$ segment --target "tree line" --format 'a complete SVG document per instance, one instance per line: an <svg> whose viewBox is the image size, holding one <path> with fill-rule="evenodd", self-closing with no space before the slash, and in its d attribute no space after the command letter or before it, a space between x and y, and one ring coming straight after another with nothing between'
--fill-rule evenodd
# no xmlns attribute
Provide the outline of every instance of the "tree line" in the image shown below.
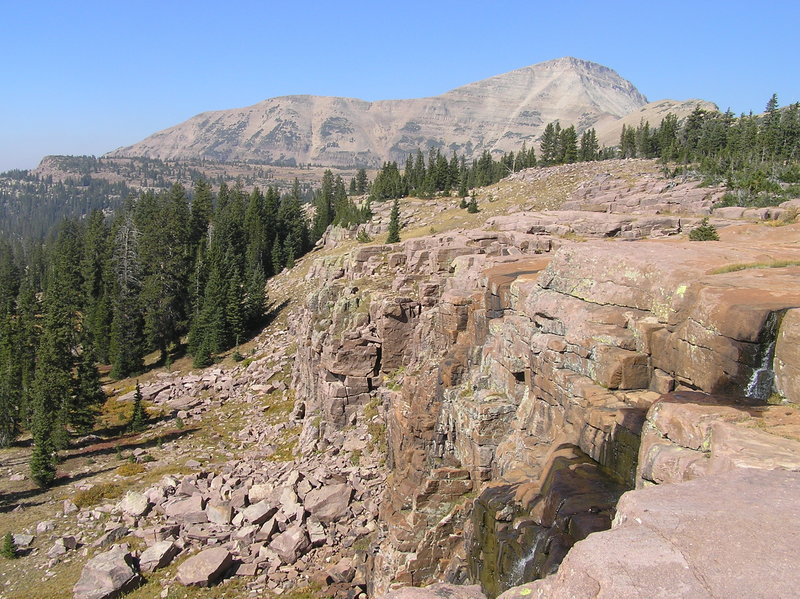
<svg viewBox="0 0 800 599"><path fill-rule="evenodd" d="M402 172L396 162L386 162L376 176L370 191L371 198L382 200L408 196L429 197L437 193L448 195L455 189L460 197L468 197L470 189L492 184L509 175L524 168L619 158L653 158L662 160L667 174L673 175L692 170L704 177L706 183L725 183L730 190L724 202L731 205L773 205L799 193L800 173L800 104L794 103L780 110L777 95L772 95L763 114L734 116L730 111L724 113L697 108L683 120L669 113L656 128L643 121L636 127L623 126L619 144L613 147L600 147L595 130L590 127L579 135L574 125L563 127L556 121L546 125L539 143L539 156L523 142L519 151L504 153L497 157L487 150L471 162L453 152L448 160L437 147L429 150L427 160L421 149L408 157ZM679 165L671 170L665 167L670 163Z"/></svg>

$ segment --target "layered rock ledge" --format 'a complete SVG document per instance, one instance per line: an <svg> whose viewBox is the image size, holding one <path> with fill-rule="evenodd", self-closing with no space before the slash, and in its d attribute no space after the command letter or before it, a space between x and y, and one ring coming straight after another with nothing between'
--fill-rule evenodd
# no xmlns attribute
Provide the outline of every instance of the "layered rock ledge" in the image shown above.
<svg viewBox="0 0 800 599"><path fill-rule="evenodd" d="M378 438L385 436L389 477L381 508L382 531L375 542L368 585L373 595L401 585L480 582L488 596L496 596L516 584L555 573L568 576L561 560L615 521L623 529L620 498L629 488L726 475L733 486L741 468L797 470L795 446L782 446L780 434L793 435L794 420L781 432L773 427L776 412L765 408L768 399L793 417L798 394L794 373L800 362L793 342L800 299L800 267L762 268L800 260L800 249L785 240L799 235L791 226L769 243L746 243L748 232L726 234L730 241L699 244L672 240L572 242L536 228L528 219L510 217L490 230L459 231L388 246L365 246L344 256L317 261L307 276L322 283L293 327L299 344L292 382L305 402L304 449L324 449L335 431L367 420ZM690 392L714 394L715 400L698 402Z"/></svg>

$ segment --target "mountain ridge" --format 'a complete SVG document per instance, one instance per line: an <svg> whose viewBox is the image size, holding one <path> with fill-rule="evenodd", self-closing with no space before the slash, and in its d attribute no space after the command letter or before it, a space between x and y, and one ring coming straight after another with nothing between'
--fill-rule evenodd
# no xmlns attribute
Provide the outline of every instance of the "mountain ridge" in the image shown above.
<svg viewBox="0 0 800 599"><path fill-rule="evenodd" d="M455 88L440 95L423 98L369 101L336 96L290 95L266 99L247 107L203 112L179 124L156 133L135 144L109 152L106 156L135 156L165 159L207 158L222 161L251 161L275 164L321 164L331 166L378 166L385 160L402 160L417 148L437 148L448 153L454 151L473 159L485 150L498 153L519 149L524 141L530 146L537 141L546 124L555 120L575 124L579 131L590 127L601 120L618 119L646 104L648 100L631 83L606 66L573 57L564 57L514 70Z"/></svg>

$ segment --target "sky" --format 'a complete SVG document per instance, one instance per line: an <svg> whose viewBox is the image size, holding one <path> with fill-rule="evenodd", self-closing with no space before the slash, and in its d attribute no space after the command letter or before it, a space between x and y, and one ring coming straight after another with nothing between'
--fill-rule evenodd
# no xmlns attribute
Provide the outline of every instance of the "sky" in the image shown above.
<svg viewBox="0 0 800 599"><path fill-rule="evenodd" d="M800 101L800 70L796 40L800 14L800 2L779 0L764 4L734 1L652 2L575 0L543 1L402 0L395 2L307 2L171 0L125 2L0 0L0 171L34 167L47 154L101 154L135 142L204 111L247 106L277 95L306 94L353 97L371 100L433 96L468 83L558 57L573 56L606 65L634 84L649 100L702 98L737 113L762 110L772 93L777 93L781 105Z"/></svg>

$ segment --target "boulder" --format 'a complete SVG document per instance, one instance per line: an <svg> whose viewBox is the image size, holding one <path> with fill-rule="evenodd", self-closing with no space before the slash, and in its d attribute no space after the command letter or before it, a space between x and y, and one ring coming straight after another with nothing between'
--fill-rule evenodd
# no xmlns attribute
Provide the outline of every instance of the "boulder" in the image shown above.
<svg viewBox="0 0 800 599"><path fill-rule="evenodd" d="M269 546L272 550L276 552L284 564L293 564L302 555L307 551L310 546L308 538L304 529L299 525L294 525L273 539Z"/></svg>
<svg viewBox="0 0 800 599"><path fill-rule="evenodd" d="M89 560L82 570L80 578L73 588L74 599L110 599L115 598L133 589L142 582L142 577L134 570L132 557L124 546L116 546L110 550L99 554Z"/></svg>
<svg viewBox="0 0 800 599"><path fill-rule="evenodd" d="M178 567L177 576L180 583L186 586L196 586L205 587L209 586L218 580L232 563L232 555L228 550L222 547L215 547L205 550L189 558Z"/></svg>
<svg viewBox="0 0 800 599"><path fill-rule="evenodd" d="M268 500L263 500L242 510L243 519L248 522L258 525L262 524L271 518L279 510Z"/></svg>
<svg viewBox="0 0 800 599"><path fill-rule="evenodd" d="M195 523L206 521L205 510L205 501L201 494L195 494L185 499L176 501L167 505L165 509L165 514L169 517L178 520L190 520Z"/></svg>
<svg viewBox="0 0 800 599"><path fill-rule="evenodd" d="M215 524L224 525L230 524L233 516L233 511L229 503L225 503L213 504L209 503L206 508L206 514L208 521Z"/></svg>
<svg viewBox="0 0 800 599"><path fill-rule="evenodd" d="M129 528L126 526L114 526L102 535L92 543L92 547L106 547L116 542L126 536L129 532Z"/></svg>
<svg viewBox="0 0 800 599"><path fill-rule="evenodd" d="M274 490L273 486L270 484L254 484L247 492L247 497L250 504L254 504L271 497Z"/></svg>
<svg viewBox="0 0 800 599"><path fill-rule="evenodd" d="M327 485L311 491L305 496L304 505L306 511L320 522L325 523L330 523L342 517L346 512L349 505L353 490L347 483L341 484Z"/></svg>
<svg viewBox="0 0 800 599"><path fill-rule="evenodd" d="M119 509L126 514L133 517L141 517L150 509L150 503L148 497L142 493L132 491L128 491L122 500L118 504L118 509Z"/></svg>
<svg viewBox="0 0 800 599"><path fill-rule="evenodd" d="M35 537L32 535L19 533L17 534L13 534L13 539L15 544L18 549L23 549L28 547L32 544Z"/></svg>
<svg viewBox="0 0 800 599"><path fill-rule="evenodd" d="M155 543L142 552L139 560L141 572L151 572L155 570L166 566L170 564L174 558L180 551L180 548L172 541L166 540Z"/></svg>

